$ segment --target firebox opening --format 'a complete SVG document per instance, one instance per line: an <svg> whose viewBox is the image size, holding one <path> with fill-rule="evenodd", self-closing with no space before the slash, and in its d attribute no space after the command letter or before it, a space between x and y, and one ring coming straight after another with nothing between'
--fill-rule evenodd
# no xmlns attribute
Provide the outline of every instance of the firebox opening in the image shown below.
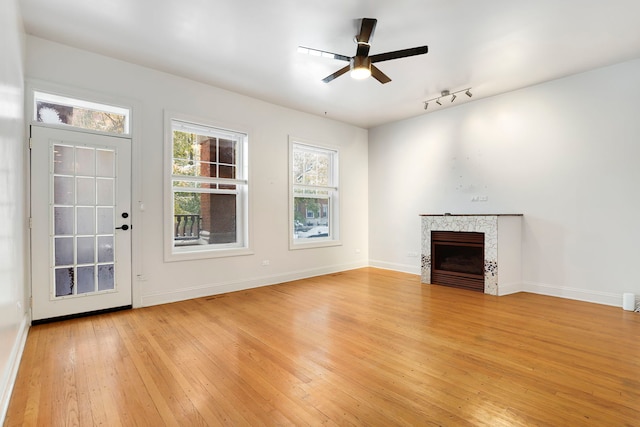
<svg viewBox="0 0 640 427"><path fill-rule="evenodd" d="M437 249L434 264L435 268L439 270L444 270L453 272L464 273L479 275L483 275L483 270L484 258L483 249L478 247L470 247L459 245L453 246L445 244L441 245L437 245Z"/></svg>
<svg viewBox="0 0 640 427"><path fill-rule="evenodd" d="M484 292L484 233L472 232L432 231L431 242L432 267L431 272L431 283L480 291Z"/></svg>

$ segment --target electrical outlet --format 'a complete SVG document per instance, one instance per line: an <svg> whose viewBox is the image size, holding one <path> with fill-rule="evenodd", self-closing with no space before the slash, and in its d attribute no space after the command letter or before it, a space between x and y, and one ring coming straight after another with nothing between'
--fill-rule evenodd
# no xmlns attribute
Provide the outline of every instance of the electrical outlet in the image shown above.
<svg viewBox="0 0 640 427"><path fill-rule="evenodd" d="M484 195L476 195L471 197L471 201L474 202L484 202L488 201L488 196Z"/></svg>
<svg viewBox="0 0 640 427"><path fill-rule="evenodd" d="M270 265L270 260L263 260L262 262L262 266L266 266Z"/></svg>

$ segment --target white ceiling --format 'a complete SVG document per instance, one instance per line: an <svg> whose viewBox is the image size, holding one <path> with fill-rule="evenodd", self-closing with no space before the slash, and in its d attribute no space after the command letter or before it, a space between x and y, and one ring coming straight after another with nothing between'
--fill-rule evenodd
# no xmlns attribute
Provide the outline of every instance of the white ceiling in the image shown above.
<svg viewBox="0 0 640 427"><path fill-rule="evenodd" d="M366 128L430 112L602 66L640 57L640 1L634 0L321 0L20 0L27 33L206 83L287 107L329 117ZM429 45L429 54L379 63L378 67L393 80L383 86L372 78L359 82L346 74L327 84L320 80L346 64L338 60L304 55L297 52L297 46L301 45L351 56L355 54L356 46L353 40L362 17L376 18L378 22L371 44L370 55L423 45ZM472 87L473 98L459 96L453 104L447 99L440 108L432 103L425 113L423 101L436 97L445 89L455 91Z"/></svg>

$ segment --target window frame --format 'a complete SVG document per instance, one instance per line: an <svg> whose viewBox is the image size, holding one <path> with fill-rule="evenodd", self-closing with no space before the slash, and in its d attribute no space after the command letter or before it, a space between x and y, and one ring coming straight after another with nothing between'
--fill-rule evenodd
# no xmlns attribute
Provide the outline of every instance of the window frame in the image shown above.
<svg viewBox="0 0 640 427"><path fill-rule="evenodd" d="M250 182L248 162L249 129L244 126L233 124L225 124L209 119L165 110L164 122L165 126L164 147L165 158L164 177L164 257L167 262L238 256L254 254L250 243L251 226L250 193ZM236 178L232 180L220 178L218 180L238 185L238 195L236 215L236 230L238 238L236 243L228 243L182 246L174 244L174 196L173 179L189 178L189 176L173 175L173 138L174 122L184 123L188 127L195 129L200 128L205 131L220 135L226 133L236 136L242 136L238 143L238 161L236 171ZM199 177L193 176L193 181L200 181Z"/></svg>
<svg viewBox="0 0 640 427"><path fill-rule="evenodd" d="M338 246L342 245L340 238L340 193L339 180L340 172L339 161L340 153L337 147L319 143L294 136L289 136L289 159L288 163L289 189L289 219L288 223L289 231L289 249L294 250ZM326 217L328 220L329 236L315 239L303 239L306 241L301 241L295 238L295 187L299 185L295 183L294 176L294 153L297 147L311 151L321 152L330 154L329 179L329 185L320 187L325 188L329 191L328 212L323 216L323 208L321 207L317 218L321 218ZM300 187L309 187L304 185L300 185Z"/></svg>

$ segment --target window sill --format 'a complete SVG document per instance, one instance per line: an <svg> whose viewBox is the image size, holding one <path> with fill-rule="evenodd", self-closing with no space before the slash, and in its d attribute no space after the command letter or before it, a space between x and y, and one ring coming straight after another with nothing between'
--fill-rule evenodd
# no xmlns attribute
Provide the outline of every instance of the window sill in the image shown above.
<svg viewBox="0 0 640 427"><path fill-rule="evenodd" d="M323 240L325 241L320 241L300 243L295 243L292 241L290 241L289 250L296 250L317 248L328 247L340 246L342 245L341 241L337 240Z"/></svg>
<svg viewBox="0 0 640 427"><path fill-rule="evenodd" d="M187 261L192 260L212 259L219 258L241 256L253 255L254 251L249 248L226 248L222 249L194 250L188 250L166 253L165 256L165 262Z"/></svg>

